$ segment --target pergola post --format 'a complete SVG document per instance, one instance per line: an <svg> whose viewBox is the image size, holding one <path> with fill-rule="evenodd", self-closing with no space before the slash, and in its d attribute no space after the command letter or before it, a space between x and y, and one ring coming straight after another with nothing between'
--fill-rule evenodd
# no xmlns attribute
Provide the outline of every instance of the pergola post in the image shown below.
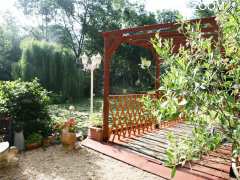
<svg viewBox="0 0 240 180"><path fill-rule="evenodd" d="M103 139L104 141L108 141L109 137L109 101L110 85L110 65L111 55L110 55L108 47L109 47L109 42L107 37L105 35L104 37L104 79L103 77L104 83L104 97L103 102L104 100L103 109Z"/></svg>
<svg viewBox="0 0 240 180"><path fill-rule="evenodd" d="M109 139L109 103L110 85L110 65L112 56L115 51L118 47L121 41L119 38L116 38L119 34L115 34L115 38L117 39L113 40L112 36L109 35L109 33L103 33L104 41L104 79L103 77L104 83L104 95L103 118L103 141L108 141Z"/></svg>

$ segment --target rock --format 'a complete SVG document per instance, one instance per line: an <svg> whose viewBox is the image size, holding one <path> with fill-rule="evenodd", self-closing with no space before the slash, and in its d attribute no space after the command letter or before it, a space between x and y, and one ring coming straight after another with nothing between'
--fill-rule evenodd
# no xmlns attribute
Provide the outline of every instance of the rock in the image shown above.
<svg viewBox="0 0 240 180"><path fill-rule="evenodd" d="M82 149L82 146L80 142L76 142L78 143L75 143L75 148L76 150L81 149Z"/></svg>
<svg viewBox="0 0 240 180"><path fill-rule="evenodd" d="M8 153L7 158L8 162L15 161L16 159L16 157L18 153L18 149L16 147L12 146L11 148L10 146L10 149Z"/></svg>
<svg viewBox="0 0 240 180"><path fill-rule="evenodd" d="M0 168L6 167L7 166L16 165L19 159L18 160L17 155L18 151L16 147L10 147L9 149L9 143L7 142L2 142L4 143L0 143Z"/></svg>

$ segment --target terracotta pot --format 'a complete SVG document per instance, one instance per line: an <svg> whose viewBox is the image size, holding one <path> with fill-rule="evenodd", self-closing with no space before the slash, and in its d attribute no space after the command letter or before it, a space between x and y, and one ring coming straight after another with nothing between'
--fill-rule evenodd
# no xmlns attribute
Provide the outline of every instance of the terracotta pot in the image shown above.
<svg viewBox="0 0 240 180"><path fill-rule="evenodd" d="M67 130L63 130L61 136L61 140L62 144L70 150L70 149L74 149L75 148L75 144L77 140L76 134L74 133L68 132Z"/></svg>
<svg viewBox="0 0 240 180"><path fill-rule="evenodd" d="M54 136L48 136L49 143L53 145L54 144L55 144L56 137Z"/></svg>
<svg viewBox="0 0 240 180"><path fill-rule="evenodd" d="M27 150L31 150L36 149L42 146L40 145L42 144L37 143L33 143L31 144L27 144L26 147Z"/></svg>
<svg viewBox="0 0 240 180"><path fill-rule="evenodd" d="M47 137L46 139L43 139L43 146L49 146L50 145L50 141Z"/></svg>
<svg viewBox="0 0 240 180"><path fill-rule="evenodd" d="M89 128L88 135L89 138L94 140L97 141L101 141L99 142L103 141L103 129L98 127L93 127L93 126Z"/></svg>

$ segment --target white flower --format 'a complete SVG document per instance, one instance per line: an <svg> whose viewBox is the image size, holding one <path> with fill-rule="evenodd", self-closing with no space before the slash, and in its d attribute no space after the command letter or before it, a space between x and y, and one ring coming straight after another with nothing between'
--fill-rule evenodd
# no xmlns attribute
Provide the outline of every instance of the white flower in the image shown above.
<svg viewBox="0 0 240 180"><path fill-rule="evenodd" d="M70 107L69 105L69 110L72 111L76 110L75 109L75 107L71 105Z"/></svg>
<svg viewBox="0 0 240 180"><path fill-rule="evenodd" d="M166 108L168 104L168 101L166 101L162 103L161 106L162 108Z"/></svg>
<svg viewBox="0 0 240 180"><path fill-rule="evenodd" d="M141 64L140 65L142 69L148 69L151 65L151 61L150 61L145 58L141 58Z"/></svg>
<svg viewBox="0 0 240 180"><path fill-rule="evenodd" d="M181 106L183 106L187 104L187 101L184 97L179 104Z"/></svg>

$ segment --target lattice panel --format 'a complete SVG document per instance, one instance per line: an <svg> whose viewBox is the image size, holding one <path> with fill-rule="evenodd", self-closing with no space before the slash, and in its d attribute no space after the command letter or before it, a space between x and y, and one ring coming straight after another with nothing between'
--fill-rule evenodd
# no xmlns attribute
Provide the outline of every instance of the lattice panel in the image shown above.
<svg viewBox="0 0 240 180"><path fill-rule="evenodd" d="M146 94L131 94L129 95L117 95L109 96L109 101L110 107L109 107L112 133L120 138L122 135L123 137L130 136L131 136L131 134L137 135L136 134L144 133L146 131L152 130L153 125L156 123L156 118L150 113L144 110L144 108L143 104L140 100L145 96L150 96L153 98L157 98L157 94L150 94L152 95Z"/></svg>

